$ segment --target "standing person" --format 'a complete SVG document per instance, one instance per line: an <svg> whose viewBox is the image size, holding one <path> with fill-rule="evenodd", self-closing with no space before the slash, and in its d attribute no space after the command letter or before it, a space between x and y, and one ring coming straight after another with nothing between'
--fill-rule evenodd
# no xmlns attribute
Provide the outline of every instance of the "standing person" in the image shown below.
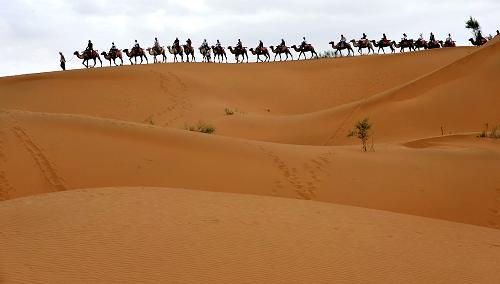
<svg viewBox="0 0 500 284"><path fill-rule="evenodd" d="M64 56L61 51L60 53L59 51L60 59L60 66L64 72L66 70L65 67L65 65L66 61Z"/></svg>

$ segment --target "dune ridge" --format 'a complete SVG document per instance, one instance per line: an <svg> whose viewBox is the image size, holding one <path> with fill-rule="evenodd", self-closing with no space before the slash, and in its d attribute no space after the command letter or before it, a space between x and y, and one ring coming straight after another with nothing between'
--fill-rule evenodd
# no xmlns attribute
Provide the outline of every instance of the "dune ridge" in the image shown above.
<svg viewBox="0 0 500 284"><path fill-rule="evenodd" d="M500 125L500 98L496 81L500 73L500 44L497 39L480 48L463 47L393 55L261 64L160 64L39 74L0 78L0 270L0 283L21 283L123 283L393 283L498 283L500 275L500 139L477 138L482 130ZM355 122L367 116L373 125L373 150L361 152L358 140L345 137ZM201 121L216 128L212 135L185 130Z"/></svg>

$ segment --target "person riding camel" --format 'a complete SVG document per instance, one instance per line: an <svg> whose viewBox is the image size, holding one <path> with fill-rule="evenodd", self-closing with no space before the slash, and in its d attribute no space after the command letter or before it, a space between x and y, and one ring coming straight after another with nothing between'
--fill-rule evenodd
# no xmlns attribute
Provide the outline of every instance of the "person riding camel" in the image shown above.
<svg viewBox="0 0 500 284"><path fill-rule="evenodd" d="M483 38L482 34L480 30L479 29L476 37L476 42L478 42L478 43L482 41L483 39Z"/></svg>
<svg viewBox="0 0 500 284"><path fill-rule="evenodd" d="M446 41L446 42L450 43L454 42L453 41L451 34L449 33L447 38Z"/></svg>
<svg viewBox="0 0 500 284"><path fill-rule="evenodd" d="M263 40L259 40L258 50L259 49L261 52L264 48L264 45L262 41Z"/></svg>
<svg viewBox="0 0 500 284"><path fill-rule="evenodd" d="M383 33L383 36L381 40L385 43L387 44L388 42L388 40L385 33Z"/></svg>
<svg viewBox="0 0 500 284"><path fill-rule="evenodd" d="M342 47L346 46L347 42L347 40L342 33L340 41L339 46Z"/></svg>
<svg viewBox="0 0 500 284"><path fill-rule="evenodd" d="M424 41L424 37L422 33L420 33L419 38L418 40L422 42Z"/></svg>
<svg viewBox="0 0 500 284"><path fill-rule="evenodd" d="M116 56L118 49L117 50L116 46L114 42L112 42L112 45L109 52L110 54L111 55Z"/></svg>
<svg viewBox="0 0 500 284"><path fill-rule="evenodd" d="M177 37L174 41L173 45L175 49L179 50L180 46L180 43L178 38Z"/></svg>
<svg viewBox="0 0 500 284"><path fill-rule="evenodd" d="M216 46L217 48L221 48L222 46L219 40L220 39L217 39Z"/></svg>
<svg viewBox="0 0 500 284"><path fill-rule="evenodd" d="M240 39L238 39L238 42L236 46L236 50L242 50L243 46L242 47L242 43Z"/></svg>
<svg viewBox="0 0 500 284"><path fill-rule="evenodd" d="M303 48L308 45L308 44L305 37L303 37L303 40L301 44L301 48Z"/></svg>
<svg viewBox="0 0 500 284"><path fill-rule="evenodd" d="M359 42L361 43L359 44L366 44L368 41L366 33L363 33L362 37Z"/></svg>
<svg viewBox="0 0 500 284"><path fill-rule="evenodd" d="M431 31L430 35L430 39L428 40L432 43L436 42L435 41L435 37L433 33Z"/></svg>
<svg viewBox="0 0 500 284"><path fill-rule="evenodd" d="M405 33L403 33L403 38L400 40L404 41L407 41L407 34Z"/></svg>
<svg viewBox="0 0 500 284"><path fill-rule="evenodd" d="M156 36L155 39L153 49L156 50L157 53L160 53L160 44Z"/></svg>
<svg viewBox="0 0 500 284"><path fill-rule="evenodd" d="M94 52L93 48L93 44L90 39L88 42L88 44L85 51L88 55L92 54L93 50Z"/></svg>
<svg viewBox="0 0 500 284"><path fill-rule="evenodd" d="M210 48L209 47L208 43L206 39L205 38L202 44L202 47L206 49Z"/></svg>
<svg viewBox="0 0 500 284"><path fill-rule="evenodd" d="M135 40L134 47L135 52L138 53L140 52L141 48L137 40Z"/></svg>

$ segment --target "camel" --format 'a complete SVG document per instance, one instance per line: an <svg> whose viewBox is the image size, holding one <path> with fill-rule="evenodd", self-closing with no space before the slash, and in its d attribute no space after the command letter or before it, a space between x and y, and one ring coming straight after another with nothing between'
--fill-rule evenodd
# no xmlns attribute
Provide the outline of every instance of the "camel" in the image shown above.
<svg viewBox="0 0 500 284"><path fill-rule="evenodd" d="M183 45L184 53L185 53L187 62L189 62L189 56L191 55L192 62L196 62L194 50L193 46Z"/></svg>
<svg viewBox="0 0 500 284"><path fill-rule="evenodd" d="M85 52L82 54L81 54L77 51L74 52L74 55L83 60L82 64L87 68L89 68L88 61L92 59L94 60L94 64L91 68L95 67L96 63L96 60L99 60L102 68L102 62L99 55L97 50L93 50L91 54L89 54L86 52Z"/></svg>
<svg viewBox="0 0 500 284"><path fill-rule="evenodd" d="M340 41L336 46L334 42L334 41L329 42L329 43L335 51L335 57L337 56L337 52L339 52L342 58L342 55L343 57L342 50L347 49L348 51L348 55L346 56L350 56L350 55L352 51L352 56L354 56L354 52L350 44L346 42L345 44L341 45Z"/></svg>
<svg viewBox="0 0 500 284"><path fill-rule="evenodd" d="M482 37L480 41L476 40L475 40L472 38L469 39L469 41L473 44L471 45L477 46L481 46L485 44L486 42L487 44L487 39L483 38Z"/></svg>
<svg viewBox="0 0 500 284"><path fill-rule="evenodd" d="M443 42L441 41L435 41L433 42L429 41L427 45L427 49L434 49L441 48L441 46Z"/></svg>
<svg viewBox="0 0 500 284"><path fill-rule="evenodd" d="M225 57L226 62L227 64L227 57L224 47L211 46L214 56L214 63L215 61L215 57L217 57L219 63L223 62Z"/></svg>
<svg viewBox="0 0 500 284"><path fill-rule="evenodd" d="M400 48L400 52L405 52L405 48L408 48L410 52L413 51L415 51L414 40L412 39L402 39L400 43L396 43L395 46L396 48Z"/></svg>
<svg viewBox="0 0 500 284"><path fill-rule="evenodd" d="M284 46L280 46L275 49L274 46L270 46L271 51L276 54L273 61L276 61L276 58L279 54L280 60L281 62L282 60L281 54L282 56L283 52L286 56L285 62L286 61L288 60L288 55L290 55L293 61L293 56L288 47Z"/></svg>
<svg viewBox="0 0 500 284"><path fill-rule="evenodd" d="M167 62L167 58L166 56L164 47L159 47L159 50L153 47L154 48L148 48L146 49L150 55L154 57L154 63L157 63L157 56L162 55L162 61L163 63Z"/></svg>
<svg viewBox="0 0 500 284"><path fill-rule="evenodd" d="M115 60L118 58L121 60L121 64L119 65L123 65L123 61L122 54L120 50L116 50L114 53L108 52L110 53L102 52L101 54L105 59L109 61L111 67L111 62L112 60L116 67L117 65Z"/></svg>
<svg viewBox="0 0 500 284"><path fill-rule="evenodd" d="M137 57L140 57L141 61L140 62L141 65L143 62L143 56L146 60L147 65L148 63L148 59L146 55L146 54L142 48L138 51L137 51L134 47L130 53L128 49L124 49L123 51L129 58L129 60L132 65L134 64L131 59L134 58L135 64L137 64Z"/></svg>
<svg viewBox="0 0 500 284"><path fill-rule="evenodd" d="M206 46L201 46L200 45L199 50L203 57L202 62L211 62L211 51L210 47Z"/></svg>
<svg viewBox="0 0 500 284"><path fill-rule="evenodd" d="M367 48L368 48L368 54L370 54L370 51L374 53L375 53L374 50L373 46L371 42L367 40L361 40L357 41L353 39L352 41L351 39L352 44L354 47L358 47L358 52L363 56L362 49Z"/></svg>
<svg viewBox="0 0 500 284"><path fill-rule="evenodd" d="M441 42L442 47L445 48L452 47L456 47L456 45L455 41L446 41L444 42L445 43Z"/></svg>
<svg viewBox="0 0 500 284"><path fill-rule="evenodd" d="M248 64L248 55L247 51L245 47L243 47L240 49L234 48L233 50L233 47L229 46L228 49L229 49L231 53L235 55L235 58L238 64L239 63L243 63L243 61L245 60L245 56ZM240 55L242 56L242 60L241 62L239 61L239 57Z"/></svg>
<svg viewBox="0 0 500 284"><path fill-rule="evenodd" d="M182 48L179 47L179 48L168 46L167 45L167 50L172 54L174 55L174 62L178 62L177 56L178 54L181 58L182 63L183 62L183 58L184 54Z"/></svg>
<svg viewBox="0 0 500 284"><path fill-rule="evenodd" d="M307 52L311 52L311 60L314 56L318 57L317 52L316 54L314 47L310 44L306 44L308 45L297 47L296 45L292 45L291 48L292 48L297 52L299 52L299 56L298 60L300 60L300 58L303 54L306 60L307 59L305 53Z"/></svg>
<svg viewBox="0 0 500 284"><path fill-rule="evenodd" d="M262 48L257 47L255 50L252 48L249 49L249 50L253 55L257 55L257 62L265 62L270 60L270 55L268 49L264 47ZM263 60L260 59L260 55L264 55L265 57L265 59Z"/></svg>
<svg viewBox="0 0 500 284"><path fill-rule="evenodd" d="M419 40L415 41L414 46L414 50L417 50L418 48L419 52L422 47L425 51L428 48L427 43L426 41L422 39L417 39Z"/></svg>
<svg viewBox="0 0 500 284"><path fill-rule="evenodd" d="M382 49L385 55L385 47L390 47L392 53L395 53L395 49L394 47L395 43L396 42L387 40L388 41L380 40L378 43L374 40L371 41L375 47L378 47L378 49L377 53L379 53Z"/></svg>

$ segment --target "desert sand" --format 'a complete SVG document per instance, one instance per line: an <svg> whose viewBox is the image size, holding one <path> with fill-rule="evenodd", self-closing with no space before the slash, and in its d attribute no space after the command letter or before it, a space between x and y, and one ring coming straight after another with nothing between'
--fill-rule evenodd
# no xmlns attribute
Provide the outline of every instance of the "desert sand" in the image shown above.
<svg viewBox="0 0 500 284"><path fill-rule="evenodd" d="M477 138L487 122L490 128L500 125L500 39L481 47L464 47L399 54L259 64L156 64L37 74L0 78L0 229L0 283L456 283L500 283L500 139ZM373 149L362 153L358 139L346 137L353 124L367 116L373 125ZM202 122L215 128L214 135L185 130Z"/></svg>

